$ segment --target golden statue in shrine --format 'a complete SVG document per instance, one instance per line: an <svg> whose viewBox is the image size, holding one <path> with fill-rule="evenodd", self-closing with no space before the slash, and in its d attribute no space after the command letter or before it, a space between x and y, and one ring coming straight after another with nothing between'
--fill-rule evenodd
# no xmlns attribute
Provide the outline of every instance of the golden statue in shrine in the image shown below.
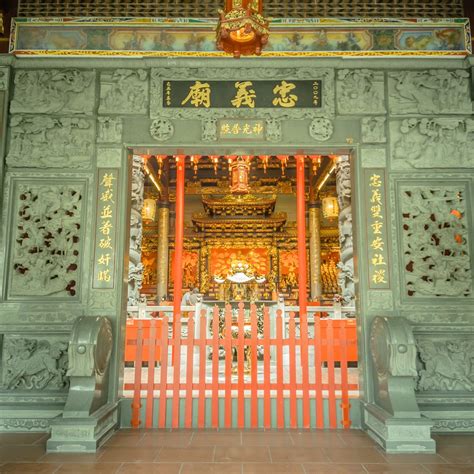
<svg viewBox="0 0 474 474"><path fill-rule="evenodd" d="M214 275L214 281L221 285L221 297L227 304L231 301L249 301L253 303L258 300L258 286L266 282L266 277L262 275L257 274L251 264L241 261L233 261L226 276L218 275Z"/></svg>

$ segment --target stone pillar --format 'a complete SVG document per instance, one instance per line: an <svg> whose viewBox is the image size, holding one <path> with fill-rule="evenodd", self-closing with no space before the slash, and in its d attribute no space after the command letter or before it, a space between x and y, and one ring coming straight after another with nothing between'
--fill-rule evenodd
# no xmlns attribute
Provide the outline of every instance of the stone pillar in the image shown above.
<svg viewBox="0 0 474 474"><path fill-rule="evenodd" d="M169 257L169 214L170 216L169 202L158 202L158 228L157 263L157 303L159 303L163 297L168 294Z"/></svg>
<svg viewBox="0 0 474 474"><path fill-rule="evenodd" d="M320 224L320 203L309 203L309 236L310 258L310 288L311 298L314 300L320 301L322 294L321 263L321 247Z"/></svg>
<svg viewBox="0 0 474 474"><path fill-rule="evenodd" d="M343 155L336 158L336 185L339 209L339 230L340 252L340 261L338 265L340 270L339 277L339 284L344 305L350 306L354 305L355 294L354 273L352 219L351 190L351 173L350 160L348 155Z"/></svg>
<svg viewBox="0 0 474 474"><path fill-rule="evenodd" d="M132 180L131 203L130 232L129 265L128 288L128 306L134 306L138 305L140 295L139 290L141 289L143 277L143 265L141 261L141 248L143 229L142 216L141 214L143 206L144 194L144 166L143 157L134 154L132 164Z"/></svg>

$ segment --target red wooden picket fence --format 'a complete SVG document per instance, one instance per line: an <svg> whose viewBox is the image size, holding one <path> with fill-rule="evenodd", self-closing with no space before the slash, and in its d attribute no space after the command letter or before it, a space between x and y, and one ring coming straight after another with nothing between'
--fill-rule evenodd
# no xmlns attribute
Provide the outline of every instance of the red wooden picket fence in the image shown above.
<svg viewBox="0 0 474 474"><path fill-rule="evenodd" d="M242 303L235 317L229 304L224 311L224 319L219 326L219 310L216 306L209 321L204 309L200 316L200 334L195 334L195 322L193 314L187 318L187 335L182 336L182 319L177 317L174 326L167 316L149 321L138 320L136 336L126 339L126 352L130 353L132 346L135 357L134 382L124 383L124 389L133 392L131 427L162 428L246 427L246 411L250 409L249 428L349 428L351 424L350 415L350 399L358 389L357 383L349 383L348 362L357 362L357 344L354 320L314 318L314 336L308 336L308 321L290 312L285 331L281 309L276 312L274 337L270 336L270 316L268 307L263 308L263 331L258 332L256 307L252 305L247 319ZM264 359L257 361L259 347ZM219 358L224 352L225 356L221 364ZM141 367L146 359L149 367ZM309 363L310 352L313 364Z"/></svg>

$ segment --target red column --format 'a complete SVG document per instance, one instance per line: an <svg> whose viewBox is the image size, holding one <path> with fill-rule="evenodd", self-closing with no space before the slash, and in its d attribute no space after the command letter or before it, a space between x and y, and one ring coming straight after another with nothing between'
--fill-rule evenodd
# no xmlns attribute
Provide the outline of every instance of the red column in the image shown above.
<svg viewBox="0 0 474 474"><path fill-rule="evenodd" d="M296 187L297 209L297 234L298 256L298 278L299 296L300 318L306 318L307 306L307 295L306 291L307 279L306 241L306 224L305 201L305 174L304 170L305 162L305 155L296 155Z"/></svg>
<svg viewBox="0 0 474 474"><path fill-rule="evenodd" d="M184 240L184 190L185 168L185 155L178 155L176 158L176 190L175 213L175 249L173 271L174 301L173 300L174 322L176 324L176 320L181 317L181 308L180 310L182 295L183 242Z"/></svg>

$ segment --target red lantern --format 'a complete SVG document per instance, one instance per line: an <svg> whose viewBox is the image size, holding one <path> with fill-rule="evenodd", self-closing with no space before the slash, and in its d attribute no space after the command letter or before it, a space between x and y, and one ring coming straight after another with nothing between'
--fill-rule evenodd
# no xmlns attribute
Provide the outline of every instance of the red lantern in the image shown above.
<svg viewBox="0 0 474 474"><path fill-rule="evenodd" d="M237 59L242 55L260 55L263 47L268 41L269 32L268 28L269 22L262 14L263 8L263 0L226 0L225 5L225 10L219 10L219 22L217 26L217 48L228 53L234 55Z"/></svg>

